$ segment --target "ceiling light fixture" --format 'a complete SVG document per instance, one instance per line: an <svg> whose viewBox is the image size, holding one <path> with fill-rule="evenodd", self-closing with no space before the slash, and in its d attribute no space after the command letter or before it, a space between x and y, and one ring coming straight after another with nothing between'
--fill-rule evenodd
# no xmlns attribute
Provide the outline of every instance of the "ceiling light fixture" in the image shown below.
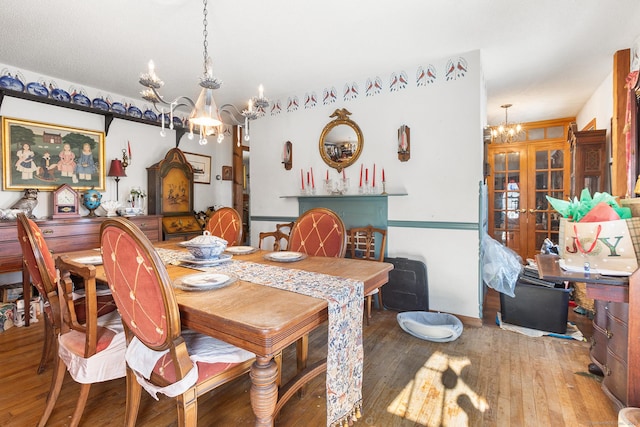
<svg viewBox="0 0 640 427"><path fill-rule="evenodd" d="M491 127L491 132L492 140L497 142L498 138L502 143L507 143L516 142L524 130L520 124L509 123L508 118L508 110L513 104L504 104L500 107L505 109L505 119L504 123L498 126Z"/></svg>
<svg viewBox="0 0 640 427"><path fill-rule="evenodd" d="M149 61L148 72L140 74L139 83L146 88L141 92L142 98L152 103L156 111L160 112L161 124L161 136L166 136L165 125L170 129L174 129L174 118L177 108L192 108L188 119L189 127L189 139L193 139L194 126L198 126L200 135L199 143L203 145L207 143L207 136L217 134L217 142L222 142L224 138L224 125L229 124L244 127L245 140L249 141L249 121L263 116L270 102L264 97L262 84L259 90L259 95L249 100L248 109L241 112L234 106L230 104L224 104L219 110L213 95L213 91L222 85L222 81L213 76L211 59L208 53L207 6L207 0L203 0L203 32L204 40L203 45L204 71L199 84L202 89L195 103L190 97L181 96L172 101L168 102L160 95L159 90L165 83L156 75L153 61ZM227 112L228 121L224 122L221 117L221 112ZM168 107L168 123L164 123L166 118L164 105Z"/></svg>

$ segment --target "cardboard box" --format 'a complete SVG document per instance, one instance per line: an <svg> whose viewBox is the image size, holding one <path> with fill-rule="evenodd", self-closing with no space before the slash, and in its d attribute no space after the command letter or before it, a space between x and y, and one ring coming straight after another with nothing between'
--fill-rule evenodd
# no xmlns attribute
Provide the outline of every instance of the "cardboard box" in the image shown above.
<svg viewBox="0 0 640 427"><path fill-rule="evenodd" d="M516 285L513 298L501 293L500 297L502 322L538 330L562 334L566 334L568 314L568 305L570 294L570 289L559 288L523 283L519 280Z"/></svg>

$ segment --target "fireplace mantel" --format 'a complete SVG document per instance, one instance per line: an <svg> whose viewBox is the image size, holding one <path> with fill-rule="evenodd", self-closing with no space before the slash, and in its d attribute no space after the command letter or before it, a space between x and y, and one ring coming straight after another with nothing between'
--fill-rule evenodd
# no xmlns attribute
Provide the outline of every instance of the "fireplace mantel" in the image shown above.
<svg viewBox="0 0 640 427"><path fill-rule="evenodd" d="M335 195L331 194L309 195L281 196L284 198L297 198L299 206L299 215L312 208L321 207L330 209L339 215L347 228L357 227L369 225L380 228L386 229L388 221L388 197L397 196L406 196L406 193L395 193L391 194L357 194Z"/></svg>

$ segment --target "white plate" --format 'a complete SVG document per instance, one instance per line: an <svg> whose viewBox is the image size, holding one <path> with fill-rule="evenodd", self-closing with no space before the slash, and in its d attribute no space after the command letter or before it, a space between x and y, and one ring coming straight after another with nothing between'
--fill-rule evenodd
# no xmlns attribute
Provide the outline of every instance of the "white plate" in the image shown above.
<svg viewBox="0 0 640 427"><path fill-rule="evenodd" d="M222 253L218 258L208 259L199 259L194 257L193 255L189 254L184 255L180 260L183 263L201 266L213 266L223 262L225 262L231 259L232 255Z"/></svg>
<svg viewBox="0 0 640 427"><path fill-rule="evenodd" d="M96 255L94 256L89 256L74 258L73 261L78 263L85 264L96 265L100 265L104 262L101 255Z"/></svg>
<svg viewBox="0 0 640 427"><path fill-rule="evenodd" d="M281 262L292 262L300 260L306 258L306 254L298 252L284 251L275 251L277 252L272 252L265 255L265 258L269 260Z"/></svg>
<svg viewBox="0 0 640 427"><path fill-rule="evenodd" d="M232 247L227 247L225 251L232 254L236 254L240 255L245 254L249 254L255 252L257 249L251 246L230 246Z"/></svg>
<svg viewBox="0 0 640 427"><path fill-rule="evenodd" d="M198 273L181 277L175 281L174 285L179 288L185 290L208 290L222 288L236 281L236 277L225 274L217 273Z"/></svg>

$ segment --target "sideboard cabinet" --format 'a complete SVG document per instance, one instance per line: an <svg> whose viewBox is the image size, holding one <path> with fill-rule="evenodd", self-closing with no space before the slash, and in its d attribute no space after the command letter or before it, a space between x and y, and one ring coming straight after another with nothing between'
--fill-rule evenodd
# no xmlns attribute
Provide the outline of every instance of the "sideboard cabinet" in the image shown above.
<svg viewBox="0 0 640 427"><path fill-rule="evenodd" d="M37 220L35 221L43 233L49 249L52 253L75 251L100 247L100 225L107 217L82 217L75 218ZM22 271L22 252L18 241L16 221L0 222L0 273ZM140 228L147 237L153 242L162 241L162 216L156 215L126 217Z"/></svg>

